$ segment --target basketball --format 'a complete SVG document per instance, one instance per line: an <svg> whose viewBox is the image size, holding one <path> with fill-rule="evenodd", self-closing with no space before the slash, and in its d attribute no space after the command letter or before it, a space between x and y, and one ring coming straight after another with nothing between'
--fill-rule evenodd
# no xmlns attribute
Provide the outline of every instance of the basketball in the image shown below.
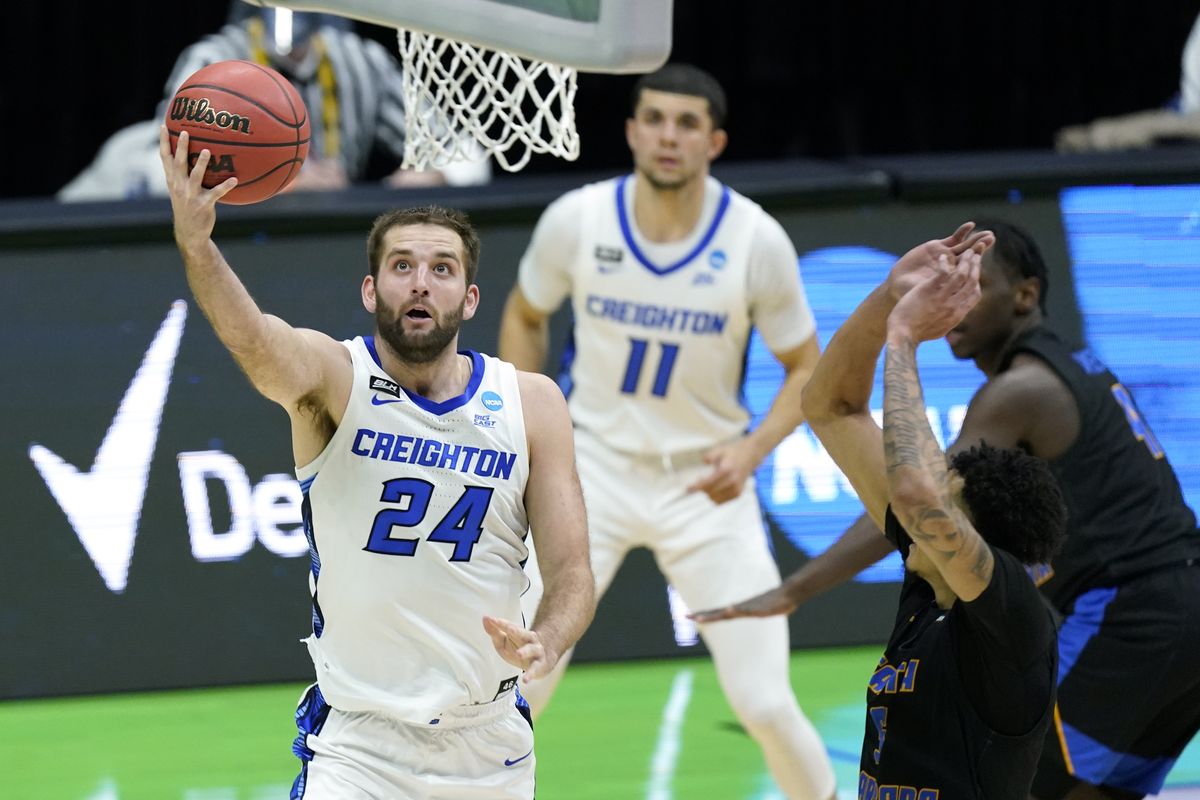
<svg viewBox="0 0 1200 800"><path fill-rule="evenodd" d="M238 179L237 186L220 200L226 204L247 204L260 202L280 192L297 176L307 154L310 138L310 124L307 110L301 98L290 82L274 69L248 61L233 60L213 63L195 72L183 82L168 107L166 121L173 153L180 133L187 130L189 137L188 165L194 165L202 149L209 149L211 158L202 183L210 189L232 176Z"/></svg>

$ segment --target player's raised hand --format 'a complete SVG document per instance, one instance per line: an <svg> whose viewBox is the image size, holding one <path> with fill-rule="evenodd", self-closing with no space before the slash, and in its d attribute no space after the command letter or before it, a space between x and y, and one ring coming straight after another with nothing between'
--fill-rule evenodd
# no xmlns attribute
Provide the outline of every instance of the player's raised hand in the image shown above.
<svg viewBox="0 0 1200 800"><path fill-rule="evenodd" d="M699 623L707 623L747 617L763 617L789 614L796 609L798 604L788 594L784 586L779 586L754 597L728 606L689 613L689 618Z"/></svg>
<svg viewBox="0 0 1200 800"><path fill-rule="evenodd" d="M203 187L203 179L211 157L210 151L205 149L201 151L194 166L189 170L188 163L189 136L185 130L180 132L174 154L171 152L169 135L165 124L160 129L160 156L163 166L173 211L175 237L178 244L185 248L197 246L208 240L215 225L215 203L236 186L236 178L230 178L210 189Z"/></svg>
<svg viewBox="0 0 1200 800"><path fill-rule="evenodd" d="M688 486L686 491L693 492L700 491L706 493L714 503L720 504L731 500L739 496L743 490L749 477L758 464L760 459L752 452L752 446L747 437L719 445L709 450L704 457L704 462L712 467L711 472Z"/></svg>
<svg viewBox="0 0 1200 800"><path fill-rule="evenodd" d="M981 293L979 282L981 255L971 249L952 260L944 254L940 255L934 272L901 298L888 317L889 332L899 332L919 342L941 338L957 325L979 300Z"/></svg>
<svg viewBox="0 0 1200 800"><path fill-rule="evenodd" d="M946 256L953 263L959 255L970 250L981 255L995 243L995 235L990 231L976 231L974 222L965 222L952 235L940 240L931 240L913 248L902 256L893 266L887 278L887 285L892 298L897 301L913 288L935 272L939 257Z"/></svg>
<svg viewBox="0 0 1200 800"><path fill-rule="evenodd" d="M523 682L527 683L535 679L543 677L553 669L559 658L558 654L545 647L537 633L506 620L484 615L483 625L499 655L508 663L524 670Z"/></svg>

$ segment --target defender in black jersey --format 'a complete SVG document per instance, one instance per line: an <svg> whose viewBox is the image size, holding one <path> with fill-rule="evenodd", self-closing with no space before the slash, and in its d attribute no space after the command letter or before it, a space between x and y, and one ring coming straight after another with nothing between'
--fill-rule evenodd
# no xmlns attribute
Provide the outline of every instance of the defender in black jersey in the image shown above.
<svg viewBox="0 0 1200 800"><path fill-rule="evenodd" d="M886 282L870 294L833 337L804 391L803 408L810 425L852 484L869 513L904 554L907 573L893 633L868 686L866 729L860 764L859 800L1025 800L1053 712L1056 655L1054 621L1022 566L1047 560L1062 540L1064 506L1056 483L1045 463L1018 450L979 446L947 460L929 427L915 359L918 343L942 337L979 299L980 254L993 242L990 233L972 234L968 224L951 237L915 248L896 263ZM883 429L872 418L869 405L876 363L886 340Z"/></svg>
<svg viewBox="0 0 1200 800"><path fill-rule="evenodd" d="M1068 508L1068 537L1060 555L1031 571L1044 595L1064 618L1059 633L1058 702L1032 791L1037 800L1140 797L1158 792L1177 757L1200 728L1200 537L1167 457L1126 387L1088 350L1073 350L1045 327L1046 268L1034 241L1008 222L986 221L998 240L983 260L980 303L945 337L958 358L973 360L989 379L971 401L952 456L983 440L1000 447L1019 447L1048 461L1061 486ZM787 613L812 596L847 579L891 550L865 516L824 554L805 565L779 588L719 612L716 618Z"/></svg>
<svg viewBox="0 0 1200 800"><path fill-rule="evenodd" d="M1068 536L1061 553L1035 573L1044 595L1064 617L1059 633L1058 706L1033 787L1035 798L1138 798L1158 792L1176 759L1200 727L1200 535L1172 467L1127 387L1089 350L1070 347L1043 325L1046 268L1032 239L1013 225L989 222L998 244L984 261L982 301L946 338L956 356L973 360L989 378L971 402L956 446L984 438L996 445L1019 446L1047 460L1058 479L1068 506Z"/></svg>

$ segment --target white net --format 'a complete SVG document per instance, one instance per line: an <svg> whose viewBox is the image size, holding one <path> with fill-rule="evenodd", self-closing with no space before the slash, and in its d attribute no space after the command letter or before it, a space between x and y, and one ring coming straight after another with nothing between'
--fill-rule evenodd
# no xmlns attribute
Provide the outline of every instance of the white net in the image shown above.
<svg viewBox="0 0 1200 800"><path fill-rule="evenodd" d="M579 156L579 142L574 115L576 70L421 32L401 29L398 33L406 107L405 168L436 169L457 161L480 160L481 148L506 170L517 172L525 166L533 153L546 153L572 161Z"/></svg>

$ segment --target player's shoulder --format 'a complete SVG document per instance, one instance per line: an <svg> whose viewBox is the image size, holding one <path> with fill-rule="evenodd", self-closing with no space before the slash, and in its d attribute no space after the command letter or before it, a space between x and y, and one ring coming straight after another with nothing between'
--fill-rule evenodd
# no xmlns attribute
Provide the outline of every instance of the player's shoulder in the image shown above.
<svg viewBox="0 0 1200 800"><path fill-rule="evenodd" d="M707 192L728 195L730 208L739 211L754 225L756 235L766 235L785 238L790 242L783 227L761 204L709 175L708 180Z"/></svg>
<svg viewBox="0 0 1200 800"><path fill-rule="evenodd" d="M557 404L565 401L560 388L554 380L543 374L519 369L514 366L515 376L522 399L522 404L527 408L544 404Z"/></svg>
<svg viewBox="0 0 1200 800"><path fill-rule="evenodd" d="M561 195L550 204L550 208L568 209L573 213L587 205L602 202L608 203L612 201L621 178L617 177L586 183L568 191Z"/></svg>
<svg viewBox="0 0 1200 800"><path fill-rule="evenodd" d="M540 217L542 224L572 225L577 223L592 195L591 188L595 184L586 184L570 190L557 197L547 205Z"/></svg>
<svg viewBox="0 0 1200 800"><path fill-rule="evenodd" d="M1002 397L1008 400L1027 400L1036 403L1038 399L1062 392L1067 392L1068 388L1060 375L1043 357L1028 351L1022 351L1014 355L1007 369L994 376L984 384L981 390L994 397Z"/></svg>

